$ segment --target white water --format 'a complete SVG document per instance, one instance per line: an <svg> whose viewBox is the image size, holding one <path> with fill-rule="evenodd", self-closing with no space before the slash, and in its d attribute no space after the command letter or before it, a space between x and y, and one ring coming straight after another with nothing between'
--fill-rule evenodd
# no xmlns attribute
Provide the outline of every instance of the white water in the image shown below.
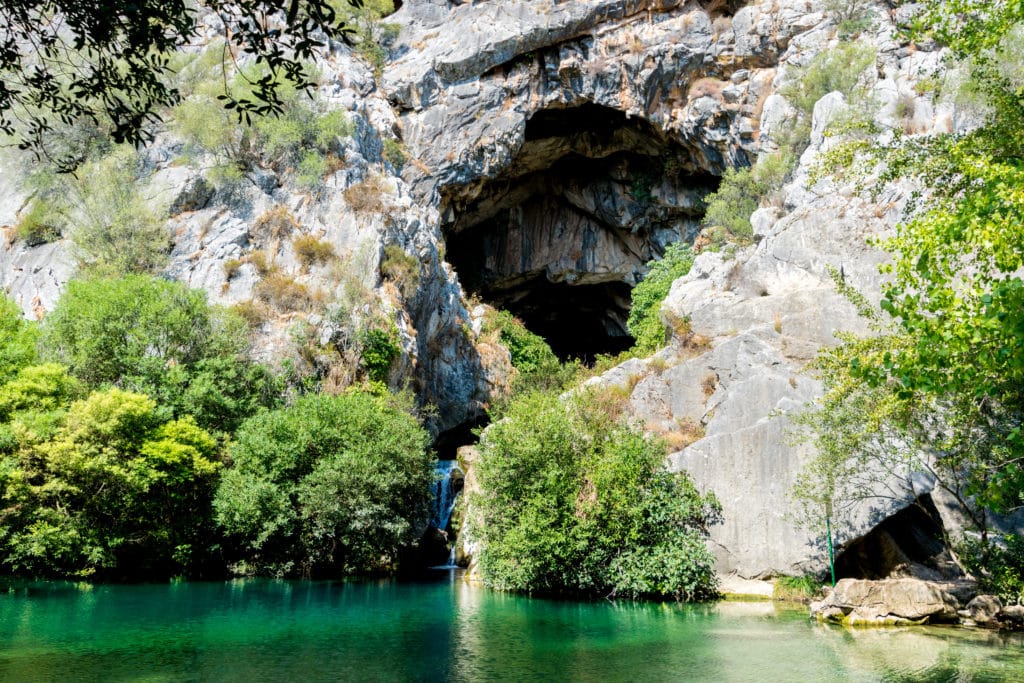
<svg viewBox="0 0 1024 683"><path fill-rule="evenodd" d="M439 460L434 467L437 475L437 479L434 484L434 499L431 520L431 525L443 531L447 527L456 503L458 492L454 490L454 483L452 479L452 471L457 468L456 460Z"/></svg>

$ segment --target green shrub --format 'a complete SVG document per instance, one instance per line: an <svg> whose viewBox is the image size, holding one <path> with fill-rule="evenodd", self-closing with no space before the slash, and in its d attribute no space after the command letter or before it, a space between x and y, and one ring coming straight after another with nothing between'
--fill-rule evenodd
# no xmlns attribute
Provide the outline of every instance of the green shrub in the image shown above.
<svg viewBox="0 0 1024 683"><path fill-rule="evenodd" d="M329 163L317 150L309 150L302 154L295 171L295 182L298 187L310 191L318 190L323 184L325 176L329 173Z"/></svg>
<svg viewBox="0 0 1024 683"><path fill-rule="evenodd" d="M223 309L209 306L204 291L188 289L184 284L142 275L129 275L119 279L72 280L43 324L42 343L43 355L68 367L72 375L82 380L91 389L113 384L148 394L177 415L191 415L205 428L228 431L260 406L274 403L276 391L274 380L264 368L253 364L244 356L249 344L247 326L239 317Z"/></svg>
<svg viewBox="0 0 1024 683"><path fill-rule="evenodd" d="M784 85L780 91L801 114L809 118L813 111L814 105L823 97L833 91L841 92L848 100L860 96L859 81L866 70L874 65L877 55L874 48L858 42L849 42L816 54L807 66L795 69L795 77Z"/></svg>
<svg viewBox="0 0 1024 683"><path fill-rule="evenodd" d="M526 393L537 390L544 391L548 390L557 391L567 387L574 382L580 369L579 362L561 363L545 340L531 331L508 311L493 309L487 312L483 321L482 334L493 337L509 350L511 363L519 373L512 384L513 394Z"/></svg>
<svg viewBox="0 0 1024 683"><path fill-rule="evenodd" d="M360 356L360 365L371 382L386 383L393 363L401 356L401 348L398 343L397 333L393 325L386 329L375 327L362 330L360 334L361 351Z"/></svg>
<svg viewBox="0 0 1024 683"><path fill-rule="evenodd" d="M399 141L392 139L385 139L383 142L383 157L397 170L401 170L407 160L407 156L404 147Z"/></svg>
<svg viewBox="0 0 1024 683"><path fill-rule="evenodd" d="M0 565L17 574L114 578L164 577L191 571L210 543L209 510L213 478L220 468L215 439L189 419L168 421L150 398L112 388L71 404L54 437L5 460L0 472L0 503L9 513L5 518L5 533L0 536Z"/></svg>
<svg viewBox="0 0 1024 683"><path fill-rule="evenodd" d="M171 236L164 219L165 209L157 204L141 190L142 171L137 153L131 148L121 147L108 156L85 165L71 185L68 233L80 261L87 266L114 273L134 273L156 272L166 263L171 244Z"/></svg>
<svg viewBox="0 0 1024 683"><path fill-rule="evenodd" d="M978 540L964 539L958 544L957 553L967 570L979 580L979 590L997 595L1006 604L1024 604L1024 535L1016 533L989 540L987 545Z"/></svg>
<svg viewBox="0 0 1024 683"><path fill-rule="evenodd" d="M559 362L550 347L542 337L533 333L519 320L509 312L504 310L492 309L487 312L482 327L483 335L497 333L499 341L509 350L512 364L520 373L527 374L550 369Z"/></svg>
<svg viewBox="0 0 1024 683"><path fill-rule="evenodd" d="M482 435L477 473L480 489L471 499L478 516L473 529L480 539L479 565L484 581L495 588L548 595L575 595L644 598L704 599L716 594L712 557L705 545L707 523L719 508L713 496L702 496L684 473L672 474L663 469L664 446L616 419L597 395L585 393L563 402L554 394L531 393L513 402L502 420L494 423Z"/></svg>
<svg viewBox="0 0 1024 683"><path fill-rule="evenodd" d="M34 199L30 205L27 212L20 217L15 227L15 237L30 246L34 246L58 240L61 236L61 226L63 222L47 205L46 201L41 199Z"/></svg>
<svg viewBox="0 0 1024 683"><path fill-rule="evenodd" d="M874 22L873 12L874 4L873 0L826 0L825 7L827 13L836 21L839 37L843 39L849 39L871 28Z"/></svg>
<svg viewBox="0 0 1024 683"><path fill-rule="evenodd" d="M301 398L288 408L261 413L246 421L238 430L230 452L234 467L224 474L214 502L217 521L229 536L238 567L279 575L325 575L372 572L393 568L401 549L414 540L416 530L426 522L430 498L429 485L433 478L433 459L427 448L429 437L413 418L378 397L361 392L351 392L338 396L312 395Z"/></svg>
<svg viewBox="0 0 1024 683"><path fill-rule="evenodd" d="M774 196L782 187L796 163L796 157L791 147L783 146L779 152L759 160L755 166L736 169L728 169L723 175L718 189L704 198L707 204L703 224L709 228L717 228L725 231L730 242L748 244L754 236L749 217L767 200L780 205L782 199Z"/></svg>
<svg viewBox="0 0 1024 683"><path fill-rule="evenodd" d="M243 178L246 171L258 165L266 165L281 173L293 173L296 184L305 189L316 190L321 186L325 176L336 164L339 140L353 135L354 127L344 112L339 110L320 112L306 93L296 91L288 82L279 83L278 93L282 100L283 111L279 115L260 117L253 120L251 127L240 124L233 113L224 109L216 98L223 93L223 81L218 77L196 82L192 90L173 111L173 126L186 142L186 156L209 155L214 160L208 176L217 188L230 187ZM267 75L265 70L254 66L234 78L229 85L235 95L241 97L254 81Z"/></svg>
<svg viewBox="0 0 1024 683"><path fill-rule="evenodd" d="M381 276L395 283L404 296L408 297L413 295L418 288L420 279L420 261L413 255L408 253L396 244L387 244L384 248L380 266Z"/></svg>
<svg viewBox="0 0 1024 683"><path fill-rule="evenodd" d="M20 369L36 362L38 357L37 348L39 337L39 327L37 323L25 319L19 306L11 299L0 293L0 384L5 383L14 377Z"/></svg>
<svg viewBox="0 0 1024 683"><path fill-rule="evenodd" d="M668 246L662 258L648 262L648 272L644 279L633 288L631 296L632 302L627 326L636 341L634 347L640 355L649 355L665 345L667 335L667 331L659 316L661 304L669 292L674 281L688 273L692 265L694 257L692 250L688 245L677 243Z"/></svg>

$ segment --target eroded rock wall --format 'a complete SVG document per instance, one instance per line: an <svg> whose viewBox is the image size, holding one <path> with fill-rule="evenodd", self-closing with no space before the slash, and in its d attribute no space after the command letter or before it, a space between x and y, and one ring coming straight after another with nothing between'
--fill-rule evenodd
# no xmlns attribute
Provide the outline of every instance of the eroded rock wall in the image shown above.
<svg viewBox="0 0 1024 683"><path fill-rule="evenodd" d="M323 63L322 101L348 112L357 131L340 152L345 163L326 177L322 191L306 192L268 169L254 171L237 193L214 192L201 164L178 165L174 136L166 135L146 153L154 171L150 189L171 207L174 247L166 274L208 291L213 301L238 304L259 296L260 269L250 256L261 251L282 274L323 296L310 303L277 306L259 328L258 354L271 360L286 354L298 324L323 345L333 342L352 316L384 314L399 326L404 354L391 379L396 387L411 379L423 402L438 407L430 425L436 433L475 420L510 377L508 353L479 335L483 307L467 307L463 284L473 280L503 305L528 298L536 284L608 287L592 311L608 334L622 327L625 294L669 241L694 240L706 195L726 169L752 163L793 125L795 113L780 91L793 69L839 41L834 23L817 0L766 0L746 4L671 0L486 0L407 0L391 20L402 27L380 80L341 45ZM704 252L665 303L662 314L677 330L671 346L651 359L630 361L597 381L626 387L631 415L678 446L668 460L722 499L725 520L712 534L721 573L748 579L822 568L820 533L799 529L788 516L787 490L811 452L787 439L788 414L819 394L822 387L804 371L820 346L834 343L837 330L866 331L851 305L837 293L826 268L831 266L870 297L878 292L881 254L866 245L865 237L884 233L898 220L907 188L896 188L869 202L841 184L808 185L808 173L826 140L823 126L847 106L837 92L815 105L813 139L781 201L754 214L755 244L733 252ZM875 71L867 75L882 127L921 134L968 124L957 110L914 91L915 79L937 69L940 55L898 44L892 33L901 11L878 3L875 28L862 38L879 50ZM75 266L65 243L29 248L16 241L0 251L3 283L30 316L50 309ZM396 245L418 263L417 286L407 289L380 277L384 245ZM341 263L305 266L295 254L294 236L308 235L330 242ZM26 203L10 171L0 187L0 224L14 225ZM400 171L382 158L383 141L401 139L410 160ZM864 511L839 533L850 539L886 510ZM268 211L289 214L287 234L265 230ZM551 289L530 305L540 314L569 291ZM360 205L347 189L377 187L375 201ZM908 501L924 492L908 487Z"/></svg>

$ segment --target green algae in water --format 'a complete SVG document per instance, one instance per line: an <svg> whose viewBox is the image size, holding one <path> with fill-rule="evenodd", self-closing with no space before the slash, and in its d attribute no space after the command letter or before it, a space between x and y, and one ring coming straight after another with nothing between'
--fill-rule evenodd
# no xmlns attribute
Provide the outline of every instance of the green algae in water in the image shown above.
<svg viewBox="0 0 1024 683"><path fill-rule="evenodd" d="M214 583L96 586L57 583L19 584L0 594L0 680L23 681L349 681L510 681L527 680L614 681L759 681L1024 681L1024 635L944 628L850 630L811 623L804 610L779 609L771 603L724 603L701 605L546 601L496 593L457 581L454 573L443 573L433 582L292 582L255 580Z"/></svg>

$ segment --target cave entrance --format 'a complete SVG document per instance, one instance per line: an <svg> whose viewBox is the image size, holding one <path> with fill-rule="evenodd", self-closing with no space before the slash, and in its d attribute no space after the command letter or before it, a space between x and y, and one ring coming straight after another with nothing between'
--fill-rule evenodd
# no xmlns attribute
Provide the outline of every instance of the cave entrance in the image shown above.
<svg viewBox="0 0 1024 683"><path fill-rule="evenodd" d="M706 195L717 188L719 178L695 166L696 157L681 142L642 119L628 117L621 111L589 103L578 106L544 109L527 121L524 143L506 168L495 177L442 191L447 259L455 268L465 289L488 303L512 312L532 331L544 337L560 359L578 358L589 364L597 354L618 353L634 343L627 329L631 288L643 277L646 262L663 254L666 245L681 241L692 242L699 230Z"/></svg>

